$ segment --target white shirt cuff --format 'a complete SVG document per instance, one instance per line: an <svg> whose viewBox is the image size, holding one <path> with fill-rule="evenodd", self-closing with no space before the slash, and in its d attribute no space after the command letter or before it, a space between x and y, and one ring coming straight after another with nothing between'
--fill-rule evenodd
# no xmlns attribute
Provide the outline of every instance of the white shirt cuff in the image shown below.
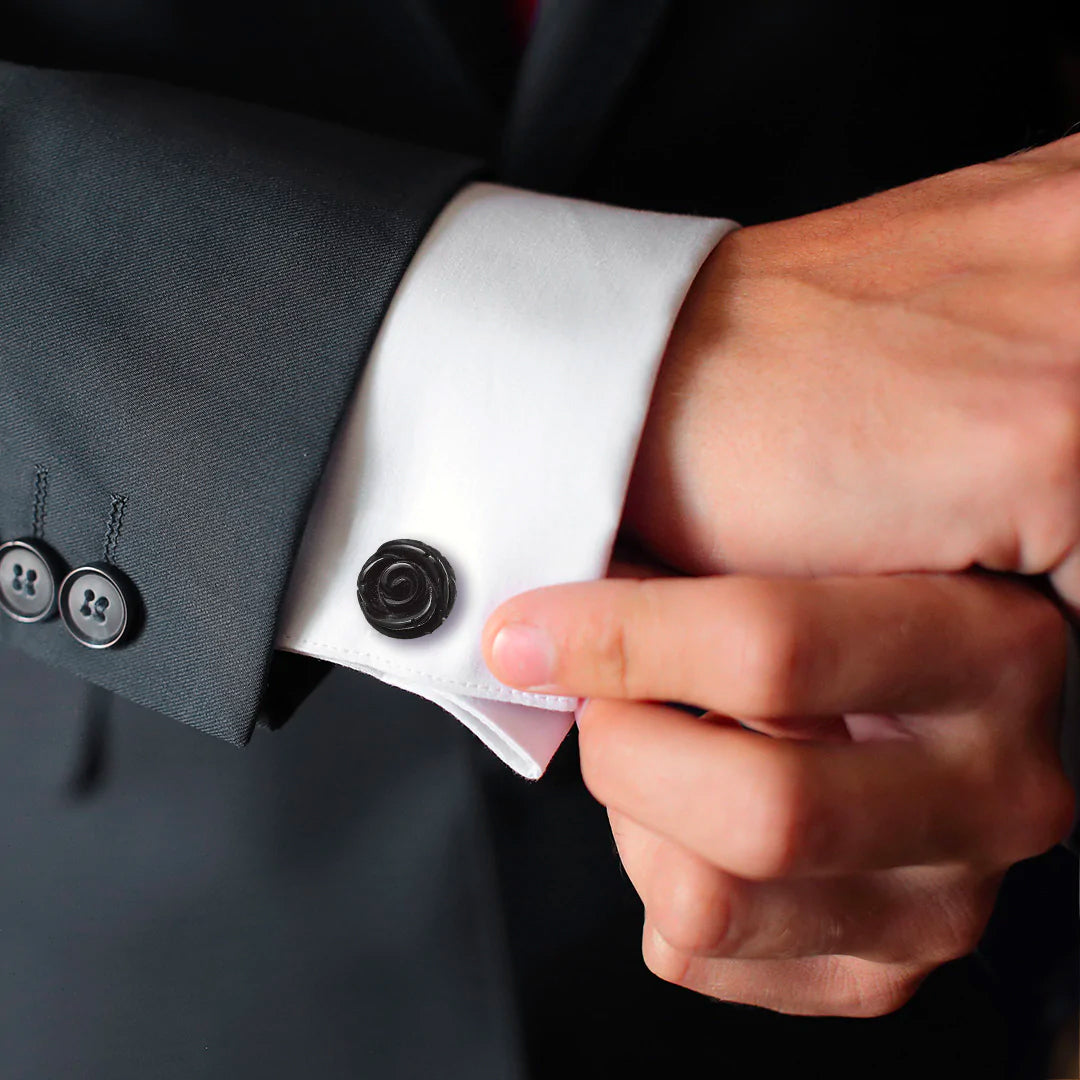
<svg viewBox="0 0 1080 1080"><path fill-rule="evenodd" d="M473 731L505 762L527 778L539 777L572 724L576 699L515 691L497 682L483 663L479 641L485 620L502 601L529 588L605 575L657 368L686 291L708 254L734 222L636 211L476 183L453 199L428 233L394 296L332 450L294 567L279 626L277 646L361 670L438 703ZM386 637L367 624L356 599L357 576L363 564L384 541L415 539L437 548L454 568L458 594L448 619L430 635L408 640Z"/></svg>

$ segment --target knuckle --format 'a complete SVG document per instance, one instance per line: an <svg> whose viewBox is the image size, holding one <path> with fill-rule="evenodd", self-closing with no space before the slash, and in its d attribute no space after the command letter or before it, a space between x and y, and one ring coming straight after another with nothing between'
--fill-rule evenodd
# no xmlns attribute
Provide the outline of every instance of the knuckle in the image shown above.
<svg viewBox="0 0 1080 1080"><path fill-rule="evenodd" d="M669 945L648 921L646 923L642 938L642 957L646 967L652 974L663 981L681 986L686 984L690 965L690 957Z"/></svg>
<svg viewBox="0 0 1080 1080"><path fill-rule="evenodd" d="M797 613L791 600L783 598L770 588L755 583L740 606L740 662L738 668L742 686L734 688L734 699L743 715L763 717L781 715L797 708L811 654L806 635L799 633Z"/></svg>
<svg viewBox="0 0 1080 1080"><path fill-rule="evenodd" d="M786 878L801 864L814 858L814 838L819 832L814 796L803 763L787 746L774 745L759 774L755 788L755 804L748 810L742 835L744 847L737 855L739 864L735 870L752 881Z"/></svg>
<svg viewBox="0 0 1080 1080"><path fill-rule="evenodd" d="M1007 414L999 414L987 432L994 445L991 467L1000 470L1000 479L1014 499L1024 526L1025 540L1036 563L1044 562L1048 554L1060 555L1062 543L1075 536L1080 495L1077 470L1080 463L1080 392L1075 384L1080 352L1080 327L1069 329L1069 341L1053 351L1053 358L1036 370L1030 369L1021 373L1029 383L1014 394ZM1042 565L1033 565L1032 572L1048 568Z"/></svg>
<svg viewBox="0 0 1080 1080"><path fill-rule="evenodd" d="M1054 763L1032 773L1019 797L1018 818L1028 837L1029 854L1038 854L1053 847L1067 836L1073 823L1075 811L1075 793L1068 779L1058 764Z"/></svg>
<svg viewBox="0 0 1080 1080"><path fill-rule="evenodd" d="M1000 842L997 854L1002 863L1010 863L1042 853L1053 847L1067 836L1073 824L1076 796L1058 761L1044 759L1012 764L1010 776L999 804L999 813L1001 817ZM1029 750L1027 755L1017 751L1017 759L1033 756Z"/></svg>
<svg viewBox="0 0 1080 1080"><path fill-rule="evenodd" d="M1014 652L1023 652L1044 669L1056 694L1060 678L1064 675L1068 640L1068 627L1065 619L1054 603L1032 589L1022 588L1020 594L1025 602L1023 611L1015 624L1021 637Z"/></svg>
<svg viewBox="0 0 1080 1080"><path fill-rule="evenodd" d="M669 875L649 896L649 918L666 942L678 951L697 955L722 953L730 949L731 911L730 900L714 875L683 871Z"/></svg>
<svg viewBox="0 0 1080 1080"><path fill-rule="evenodd" d="M1043 717L1048 714L1057 698L1065 671L1067 651L1067 627L1064 619L1052 602L1033 590L1024 587L1016 589L1000 641L998 661L988 684L989 698L998 709L1030 716L1033 722L1024 725L1023 734L1029 738L1047 730ZM988 729L987 734L993 735L996 729Z"/></svg>
<svg viewBox="0 0 1080 1080"><path fill-rule="evenodd" d="M1054 379L1047 393L1042 394L1036 428L1038 450L1047 483L1059 490L1067 490L1075 486L1076 467L1080 459L1080 400L1071 383L1073 371L1069 371L1067 379ZM1075 369L1080 352L1069 350L1070 369Z"/></svg>
<svg viewBox="0 0 1080 1080"><path fill-rule="evenodd" d="M1077 807L1076 791L1066 777L1059 772L1056 779L1046 820L1046 831L1042 839L1048 848L1062 842L1067 838L1075 823Z"/></svg>

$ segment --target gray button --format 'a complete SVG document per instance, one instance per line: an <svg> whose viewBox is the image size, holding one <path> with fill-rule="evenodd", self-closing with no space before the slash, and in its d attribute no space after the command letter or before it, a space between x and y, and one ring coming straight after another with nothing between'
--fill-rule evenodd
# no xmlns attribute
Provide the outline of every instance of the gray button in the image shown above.
<svg viewBox="0 0 1080 1080"><path fill-rule="evenodd" d="M61 617L67 629L80 643L90 648L103 649L117 645L131 632L136 601L134 590L127 578L109 564L94 564L73 569L61 583L59 604Z"/></svg>
<svg viewBox="0 0 1080 1080"><path fill-rule="evenodd" d="M0 606L6 614L17 621L29 623L44 621L56 612L57 584L60 573L59 565L55 555L42 543L28 539L8 541L0 546Z"/></svg>

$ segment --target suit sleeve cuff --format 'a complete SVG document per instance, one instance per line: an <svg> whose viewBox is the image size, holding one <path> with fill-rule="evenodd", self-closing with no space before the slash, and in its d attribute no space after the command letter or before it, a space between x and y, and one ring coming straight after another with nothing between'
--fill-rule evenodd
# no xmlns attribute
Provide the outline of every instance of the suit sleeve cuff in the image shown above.
<svg viewBox="0 0 1080 1080"><path fill-rule="evenodd" d="M525 777L538 778L572 724L576 699L516 691L497 682L483 663L479 642L485 620L500 603L519 592L559 582L596 579L606 572L659 361L686 291L710 250L736 225L727 221L635 211L476 183L451 201L426 237L396 292L330 456L291 577L279 627L278 647L361 670L438 703L473 731L505 762ZM457 597L447 620L429 635L403 641L385 636L368 624L357 602L357 573L381 544L402 537L436 547L454 568Z"/></svg>

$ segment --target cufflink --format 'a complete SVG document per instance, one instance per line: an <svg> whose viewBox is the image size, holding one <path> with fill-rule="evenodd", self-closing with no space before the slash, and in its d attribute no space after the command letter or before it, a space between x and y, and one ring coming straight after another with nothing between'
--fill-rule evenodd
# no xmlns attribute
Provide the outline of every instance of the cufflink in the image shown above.
<svg viewBox="0 0 1080 1080"><path fill-rule="evenodd" d="M65 627L80 644L93 649L107 649L118 645L131 637L137 627L140 608L137 591L129 578L109 563L95 563L72 569L62 581L59 594L59 612Z"/></svg>
<svg viewBox="0 0 1080 1080"><path fill-rule="evenodd" d="M365 563L357 578L357 598L363 614L370 625L381 634L398 639L412 639L432 633L446 620L456 600L456 585L454 571L448 560L434 547L417 540L400 539L384 543Z"/></svg>
<svg viewBox="0 0 1080 1080"><path fill-rule="evenodd" d="M57 584L64 575L63 561L44 542L31 538L23 538L5 542L0 547L0 609L14 620L25 623L41 622L55 614L57 607Z"/></svg>

